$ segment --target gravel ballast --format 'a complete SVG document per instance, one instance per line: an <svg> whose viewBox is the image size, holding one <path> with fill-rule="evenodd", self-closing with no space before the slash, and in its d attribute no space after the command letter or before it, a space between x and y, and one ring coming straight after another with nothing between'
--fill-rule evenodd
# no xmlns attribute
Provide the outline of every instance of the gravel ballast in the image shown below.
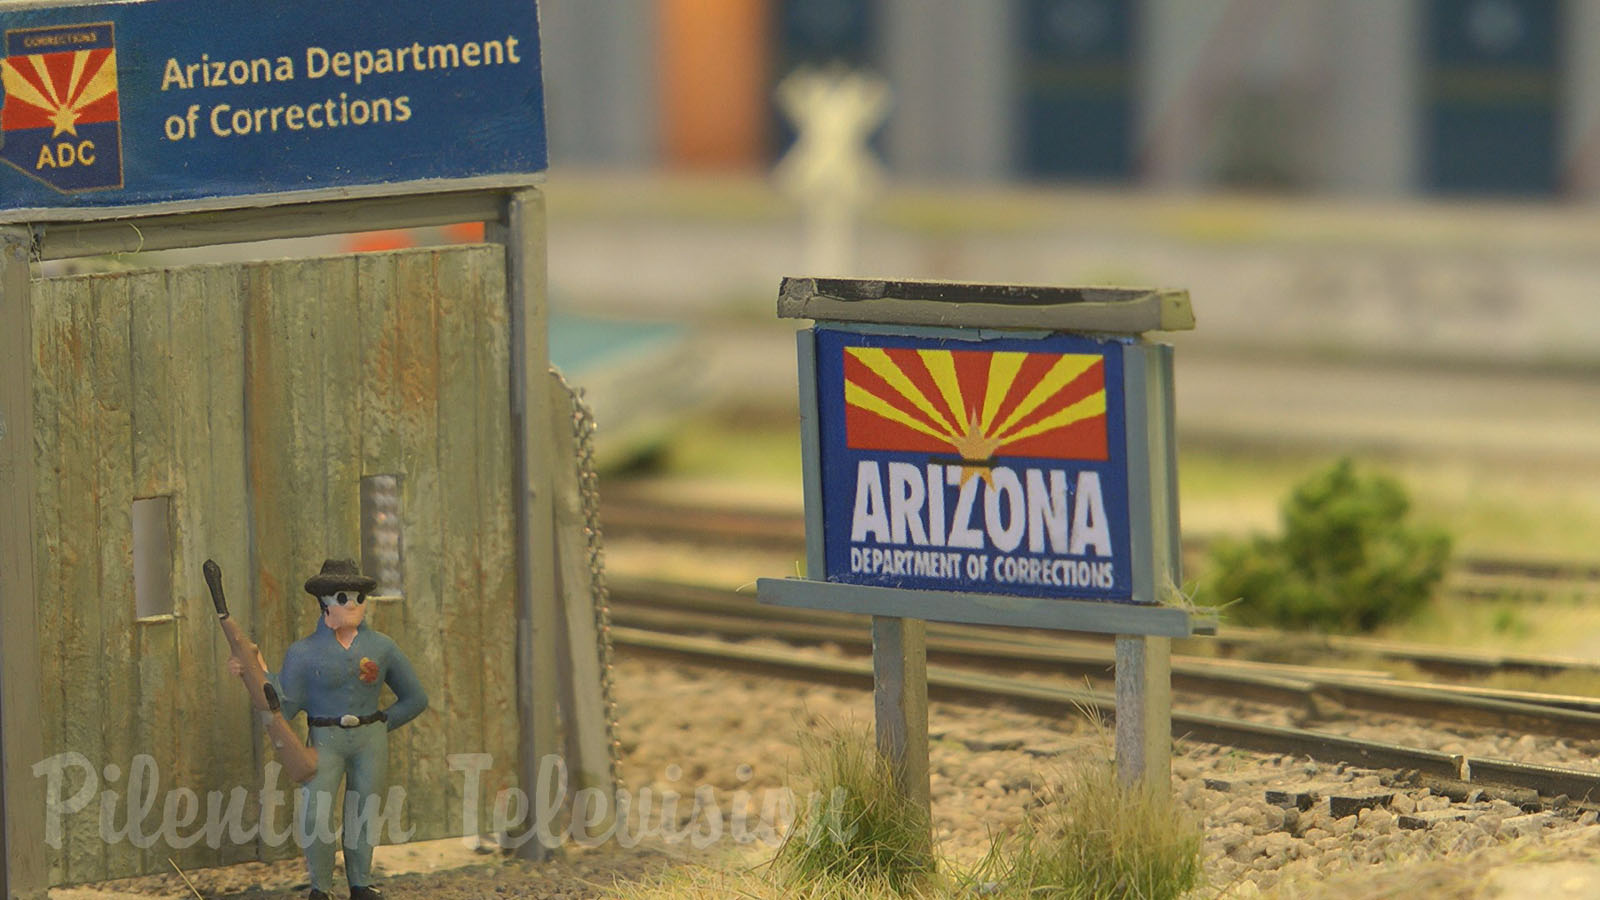
<svg viewBox="0 0 1600 900"><path fill-rule="evenodd" d="M691 860L741 865L765 859L780 836L796 775L798 733L841 725L872 726L871 693L631 658L623 647L615 668L625 791L636 800L648 794L654 801L646 839L586 848L570 845L558 861L538 866L502 860L497 853L465 854L455 841L446 861L415 858L429 848L387 848L387 891L390 897L507 897L573 900L611 896L615 881L644 878ZM1206 897L1384 897L1381 881L1393 878L1396 891L1409 880L1458 878L1486 891L1507 867L1571 857L1576 868L1539 896L1548 900L1593 874L1580 861L1600 848L1595 812L1576 806L1532 810L1492 792L1457 792L1460 802L1397 774L1185 742L1180 737L1173 765L1174 796L1203 824ZM1069 765L1109 754L1107 729L1080 717L1052 718L1001 708L985 709L935 702L930 711L932 802L938 847L952 867L971 866L989 849L992 835L1013 831L1049 794ZM1564 765L1589 766L1598 748L1587 743L1434 729L1410 720L1364 717L1317 723L1317 727L1418 746ZM298 861L189 872L203 896L244 899L304 896ZM101 890L57 890L58 900L138 896L193 897L177 876L125 880ZM1437 885L1431 897L1518 897L1541 878L1526 873L1496 894L1453 893ZM1248 713L1237 704L1210 703L1207 712ZM661 799L674 795L678 803L663 817ZM430 865L473 865L430 873Z"/></svg>

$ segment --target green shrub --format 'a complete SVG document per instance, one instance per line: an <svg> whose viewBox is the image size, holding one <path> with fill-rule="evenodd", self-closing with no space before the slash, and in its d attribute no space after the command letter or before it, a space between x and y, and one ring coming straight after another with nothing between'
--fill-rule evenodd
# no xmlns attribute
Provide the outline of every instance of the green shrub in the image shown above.
<svg viewBox="0 0 1600 900"><path fill-rule="evenodd" d="M1176 804L1167 785L1122 785L1110 760L1094 760L1069 770L1059 791L1053 792L1013 839L997 839L975 877L974 892L1003 900L1175 900L1198 885L1203 872L1201 853L1203 833L1195 818Z"/></svg>
<svg viewBox="0 0 1600 900"><path fill-rule="evenodd" d="M865 887L886 886L894 892L912 891L926 883L937 871L928 812L896 790L890 763L878 752L874 739L866 729L828 726L813 732L802 732L799 741L802 762L795 820L775 859L776 869L798 889L826 882L844 882Z"/></svg>
<svg viewBox="0 0 1600 900"><path fill-rule="evenodd" d="M1358 472L1351 460L1344 459L1296 486L1282 510L1282 537L1219 542L1211 552L1213 596L1223 600L1240 598L1234 613L1244 622L1278 626L1366 632L1384 623L1408 618L1428 601L1443 576L1450 552L1450 538L1439 530L1406 523L1410 503L1402 487L1392 477Z"/></svg>

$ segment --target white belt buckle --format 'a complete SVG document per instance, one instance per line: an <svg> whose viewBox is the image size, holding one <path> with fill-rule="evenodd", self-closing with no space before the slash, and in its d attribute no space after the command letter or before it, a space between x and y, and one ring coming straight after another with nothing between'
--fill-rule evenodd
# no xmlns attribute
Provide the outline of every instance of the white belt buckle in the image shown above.
<svg viewBox="0 0 1600 900"><path fill-rule="evenodd" d="M346 728L352 728L356 727L360 724L360 720L358 716L351 714L345 714L340 717L339 722L340 726Z"/></svg>

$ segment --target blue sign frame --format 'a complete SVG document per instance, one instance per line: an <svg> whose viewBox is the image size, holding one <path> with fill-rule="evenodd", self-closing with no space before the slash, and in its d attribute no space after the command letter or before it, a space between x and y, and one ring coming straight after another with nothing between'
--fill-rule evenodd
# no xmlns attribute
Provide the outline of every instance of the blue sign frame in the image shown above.
<svg viewBox="0 0 1600 900"><path fill-rule="evenodd" d="M178 204L180 209L220 208L241 197L346 197L530 184L547 168L538 18L534 0L465 0L455 3L418 0L136 0L112 3L0 5L0 221L97 218Z"/></svg>
<svg viewBox="0 0 1600 900"><path fill-rule="evenodd" d="M821 554L810 554L824 570L809 577L830 582L892 588L1128 602L1149 597L1135 582L1124 357L1129 339L1060 334L996 336L936 329L880 331L820 326L813 329L817 475L821 509Z"/></svg>

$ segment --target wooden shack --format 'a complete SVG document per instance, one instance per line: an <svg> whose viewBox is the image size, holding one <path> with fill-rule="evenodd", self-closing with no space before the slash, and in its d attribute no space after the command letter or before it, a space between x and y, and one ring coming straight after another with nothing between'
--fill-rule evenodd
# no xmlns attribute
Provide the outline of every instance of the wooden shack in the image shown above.
<svg viewBox="0 0 1600 900"><path fill-rule="evenodd" d="M406 824L419 840L462 832L462 777L450 775L444 760L452 753L490 753L495 764L481 782L490 793L515 781L517 742L510 350L502 252L482 245L355 256L49 278L32 283L33 482L35 588L44 758L70 752L126 773L120 782L101 776L104 789L123 794L137 754L153 758L159 799L178 787L208 792L258 784L265 761L242 689L223 670L229 649L218 628L200 571L206 557L218 560L231 585L234 616L249 625L274 668L288 644L315 629L317 607L301 586L327 554L362 557L362 480L394 475L403 548L401 590L375 602L370 624L397 639L434 698L422 720L394 734L391 783L406 789ZM105 841L94 809L66 817L65 846L49 852L51 883L75 883L157 870L174 848ZM164 551L171 586L168 609L138 615L135 559ZM259 839L245 846L196 844L177 858L194 866L271 854ZM162 501L165 533L135 535L134 510L149 498ZM144 828L161 826L160 801Z"/></svg>
<svg viewBox="0 0 1600 900"><path fill-rule="evenodd" d="M243 689L224 669L228 652L201 573L204 559L220 562L233 613L277 667L288 644L314 629L317 606L301 587L327 557L354 557L381 581L368 618L407 652L431 697L430 709L390 740L389 784L405 797L383 841L488 833L499 789L559 790L535 777L548 756L567 756L580 786L609 777L589 583L556 575L559 561L574 565L581 523L558 527L558 489L572 482L572 403L549 371L546 336L543 126L536 11L530 3L484 0L446 9L416 0L387 1L379 23L362 2L334 8L304 0L266 7L226 0L203 11L228 29L193 21L194 5L163 0L45 5L0 14L0 65L69 80L98 65L116 100L98 108L99 171L48 181L15 149L34 139L8 117L0 169L0 777L0 897L39 898L49 886L198 866L299 854L288 832L294 787L284 776L262 784L272 759ZM396 74L385 89L410 92L404 143L374 122L310 134L184 135L160 72L207 41L212 53L310 58L310 22L325 42L382 38L403 47L419 34L450 49L491 34L504 43L499 66ZM465 222L486 222L486 243L260 262L159 266L137 252ZM248 96L258 102L301 103L299 82L214 88L212 117ZM112 256L92 274L64 274L51 260ZM542 858L549 841L530 840L522 854ZM567 745L557 728L564 702Z"/></svg>
<svg viewBox="0 0 1600 900"><path fill-rule="evenodd" d="M541 267L520 262L543 248L537 190L481 192L470 204L523 225L495 230L506 242L288 260L40 277L38 258L88 245L110 250L134 232L92 225L0 229L6 264L0 298L0 423L0 547L6 565L0 582L7 877L32 872L52 886L167 870L169 857L187 867L296 854L292 842L211 836L243 790L243 824L279 833L289 826L287 808L260 817L262 774L271 758L241 686L224 671L228 652L200 572L205 558L222 564L234 616L251 631L274 667L288 644L315 628L316 606L301 585L330 554L371 559L371 533L386 514L401 550L369 618L408 652L433 701L421 720L393 734L389 783L406 791L399 830L416 840L488 831L496 794L503 787L531 785L538 760L558 749L556 705L574 694L572 673L556 671L557 626L584 665L589 584L575 578L557 587L553 469L574 464L560 425L572 415L565 389L545 374ZM458 218L461 202L419 196L409 208L354 202L342 215L425 222ZM475 804L463 796L467 774L452 768L455 754L488 754ZM603 768L605 751L588 728L589 768ZM312 225L272 228L253 215L255 234L295 233ZM147 221L143 241L183 238ZM60 822L59 847L39 825ZM556 606L564 599L576 610L563 624ZM173 808L181 827L158 835ZM389 496L373 503L375 481Z"/></svg>

